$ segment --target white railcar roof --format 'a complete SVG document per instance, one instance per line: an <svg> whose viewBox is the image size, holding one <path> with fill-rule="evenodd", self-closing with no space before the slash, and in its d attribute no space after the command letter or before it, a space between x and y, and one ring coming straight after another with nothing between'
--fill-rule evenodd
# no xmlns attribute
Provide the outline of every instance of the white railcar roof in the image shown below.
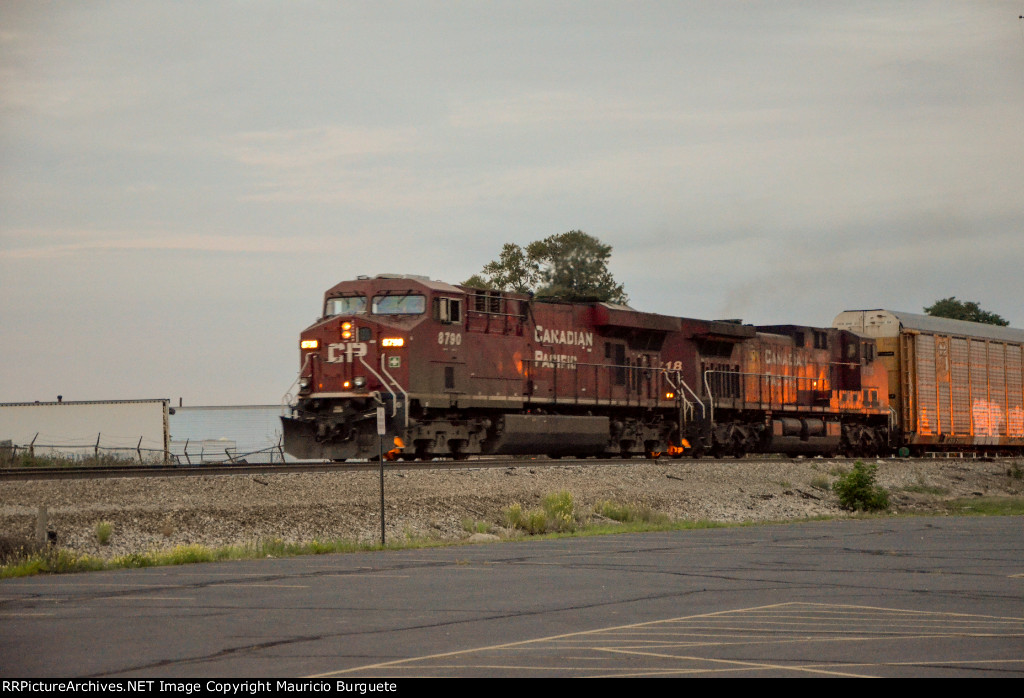
<svg viewBox="0 0 1024 698"><path fill-rule="evenodd" d="M881 309L847 310L836 316L833 326L838 329L847 329L866 336L877 337L888 337L895 336L901 331L916 331L925 333L991 339L1018 344L1024 344L1024 330L1008 327L965 321L906 312Z"/></svg>

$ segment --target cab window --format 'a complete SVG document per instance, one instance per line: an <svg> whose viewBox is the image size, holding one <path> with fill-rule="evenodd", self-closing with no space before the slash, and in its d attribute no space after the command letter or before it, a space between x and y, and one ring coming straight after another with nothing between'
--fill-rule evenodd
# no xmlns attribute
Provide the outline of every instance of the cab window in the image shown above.
<svg viewBox="0 0 1024 698"><path fill-rule="evenodd" d="M348 296L350 297L331 298L326 301L324 317L340 315L362 314L366 312L367 301L365 296Z"/></svg>
<svg viewBox="0 0 1024 698"><path fill-rule="evenodd" d="M406 295L379 295L374 297L372 303L372 313L379 315L421 314L425 312L426 306L425 296L418 294L408 294Z"/></svg>
<svg viewBox="0 0 1024 698"><path fill-rule="evenodd" d="M441 322L446 324L461 323L461 309L462 301L458 299L440 297L434 299L434 317Z"/></svg>

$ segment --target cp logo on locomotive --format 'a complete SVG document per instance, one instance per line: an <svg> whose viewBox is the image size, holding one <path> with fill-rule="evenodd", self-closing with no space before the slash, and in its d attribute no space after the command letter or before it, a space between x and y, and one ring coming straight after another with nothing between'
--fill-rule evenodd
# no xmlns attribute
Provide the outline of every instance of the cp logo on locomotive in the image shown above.
<svg viewBox="0 0 1024 698"><path fill-rule="evenodd" d="M327 358L327 362L332 363L351 363L354 358L362 357L367 354L367 344L362 342L343 342L328 345Z"/></svg>

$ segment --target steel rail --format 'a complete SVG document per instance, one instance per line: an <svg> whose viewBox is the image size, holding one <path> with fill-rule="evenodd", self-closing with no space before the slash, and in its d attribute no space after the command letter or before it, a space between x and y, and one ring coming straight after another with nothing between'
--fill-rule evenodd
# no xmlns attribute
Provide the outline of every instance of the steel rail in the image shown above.
<svg viewBox="0 0 1024 698"><path fill-rule="evenodd" d="M357 462L245 463L219 463L204 465L140 465L132 466L43 468L31 467L0 469L0 481L125 478L130 477L182 477L216 475L242 475L329 472L363 472L379 470L379 463L375 460ZM640 464L657 464L667 465L700 462L685 456L680 459L665 457L657 459L615 457L609 458L553 458L483 457L466 460L386 461L385 471L448 470L462 470L529 467L624 466ZM927 462L962 460L1020 460L1021 456L993 456L979 455L959 457L937 453L921 457L900 459ZM791 458L774 454L750 454L739 460L729 458L730 462L789 462ZM866 460L862 457L837 456L825 459L807 458L806 462Z"/></svg>

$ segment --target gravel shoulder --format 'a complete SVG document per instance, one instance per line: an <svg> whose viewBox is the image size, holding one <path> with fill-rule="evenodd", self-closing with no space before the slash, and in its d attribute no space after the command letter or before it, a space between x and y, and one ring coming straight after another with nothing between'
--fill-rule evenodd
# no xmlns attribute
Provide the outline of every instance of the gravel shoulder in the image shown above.
<svg viewBox="0 0 1024 698"><path fill-rule="evenodd" d="M129 553L161 550L188 543L218 546L276 538L291 542L332 539L376 541L380 531L378 475L369 471L327 473L8 482L0 488L0 529L3 535L32 537L39 506L47 507L49 528L57 533L59 546L106 558ZM545 495L567 489L580 509L587 512L602 500L645 505L676 519L728 522L796 520L816 516L847 516L827 487L853 461L813 459L791 460L690 460L489 469L439 470L420 465L385 475L387 529L390 541L403 537L457 540L468 538L462 522L467 519L499 527L504 509L516 501L526 509L538 506ZM878 460L878 484L889 489L894 513L942 513L944 501L962 497L1021 496L1024 482L1019 475L1024 460ZM98 545L93 531L101 520L114 524L109 545Z"/></svg>

